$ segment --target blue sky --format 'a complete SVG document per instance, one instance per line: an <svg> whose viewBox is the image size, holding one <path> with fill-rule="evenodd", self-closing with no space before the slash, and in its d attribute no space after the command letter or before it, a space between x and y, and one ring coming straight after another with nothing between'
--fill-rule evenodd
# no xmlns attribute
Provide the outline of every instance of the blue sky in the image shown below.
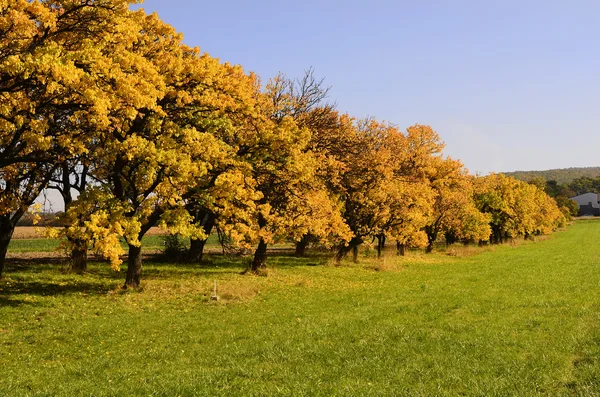
<svg viewBox="0 0 600 397"><path fill-rule="evenodd" d="M146 0L142 6L147 12L154 12L184 34L185 42L221 59L255 72L265 81L281 71L290 77L299 77L309 67L331 87L330 98L338 104L338 109L358 117L371 116L392 122L404 128L415 123L430 124L447 144L446 154L462 160L472 173L600 165L596 153L597 129L600 122L600 52L596 41L600 38L600 1L499 1L355 1L351 0L235 1Z"/></svg>

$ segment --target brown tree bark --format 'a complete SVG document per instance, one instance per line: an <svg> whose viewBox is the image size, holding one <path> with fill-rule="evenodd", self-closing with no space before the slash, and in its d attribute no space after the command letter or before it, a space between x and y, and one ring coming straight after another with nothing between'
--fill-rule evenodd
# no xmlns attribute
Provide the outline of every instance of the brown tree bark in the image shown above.
<svg viewBox="0 0 600 397"><path fill-rule="evenodd" d="M198 240L200 239L190 239L190 247L188 255L188 260L191 262L201 262L203 258L203 250L208 239ZM209 236L213 228L215 223L215 219L214 215L208 212L203 212L201 221L200 221L206 235Z"/></svg>
<svg viewBox="0 0 600 397"><path fill-rule="evenodd" d="M351 249L351 247L349 246L342 246L340 247L339 247L335 257L335 261L339 263L348 253Z"/></svg>
<svg viewBox="0 0 600 397"><path fill-rule="evenodd" d="M192 239L194 238L190 239L189 260L191 262L195 262L197 263L202 261L203 257L203 250L206 243L207 239L199 240L201 239Z"/></svg>
<svg viewBox="0 0 600 397"><path fill-rule="evenodd" d="M9 214L0 216L0 278L2 278L3 273L4 269L6 256L9 244L11 240L17 222L23 214L22 212L13 214L12 218Z"/></svg>
<svg viewBox="0 0 600 397"><path fill-rule="evenodd" d="M377 236L378 243L377 250L377 255L378 259L380 259L382 255L382 252L385 247L386 238L385 235L381 234Z"/></svg>
<svg viewBox="0 0 600 397"><path fill-rule="evenodd" d="M310 241L310 235L307 234L303 236L301 240L296 243L295 252L295 256L297 256L301 257L305 256L306 249Z"/></svg>
<svg viewBox="0 0 600 397"><path fill-rule="evenodd" d="M405 244L403 244L399 242L397 242L396 245L397 251L397 255L401 256L405 256Z"/></svg>
<svg viewBox="0 0 600 397"><path fill-rule="evenodd" d="M455 234L448 232L444 233L446 245L447 247L454 244L459 241L459 239Z"/></svg>
<svg viewBox="0 0 600 397"><path fill-rule="evenodd" d="M358 261L358 247L362 242L361 238L354 237L349 241L347 245L342 245L339 247L335 257L335 261L339 263L350 251L353 251L353 259L355 263Z"/></svg>
<svg viewBox="0 0 600 397"><path fill-rule="evenodd" d="M426 253L431 253L433 250L435 241L437 240L438 232L439 230L436 224L425 227L425 231L427 235L428 243L426 249Z"/></svg>
<svg viewBox="0 0 600 397"><path fill-rule="evenodd" d="M0 279L2 278L5 262L5 260L9 244L12 236L12 232L8 232L3 230L0 230Z"/></svg>
<svg viewBox="0 0 600 397"><path fill-rule="evenodd" d="M127 265L127 270L126 279L125 283L123 287L125 289L130 288L134 289L138 289L140 285L142 269L142 263L141 246L136 246L129 244L129 253Z"/></svg>
<svg viewBox="0 0 600 397"><path fill-rule="evenodd" d="M267 244L263 238L261 238L258 245L257 249L255 251L253 260L251 266L251 272L256 273L261 270L266 268L267 250Z"/></svg>
<svg viewBox="0 0 600 397"><path fill-rule="evenodd" d="M72 271L79 274L84 273L87 269L87 256L88 252L87 247L87 241L82 239L70 239L72 246L70 254L70 265Z"/></svg>

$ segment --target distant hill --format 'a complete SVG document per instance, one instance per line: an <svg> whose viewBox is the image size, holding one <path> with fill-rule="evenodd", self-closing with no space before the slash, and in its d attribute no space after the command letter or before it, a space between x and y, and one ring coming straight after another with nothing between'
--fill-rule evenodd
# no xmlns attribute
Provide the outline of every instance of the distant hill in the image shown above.
<svg viewBox="0 0 600 397"><path fill-rule="evenodd" d="M574 168L555 169L539 171L522 171L508 172L502 173L508 176L511 176L518 180L529 181L536 177L543 177L547 180L555 180L560 184L569 183L578 178L585 177L595 178L600 176L600 167L572 167Z"/></svg>

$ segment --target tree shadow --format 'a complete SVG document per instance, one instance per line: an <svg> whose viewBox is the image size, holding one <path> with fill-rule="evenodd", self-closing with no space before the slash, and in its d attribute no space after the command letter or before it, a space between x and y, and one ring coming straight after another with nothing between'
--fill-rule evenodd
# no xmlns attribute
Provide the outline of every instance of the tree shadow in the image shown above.
<svg viewBox="0 0 600 397"><path fill-rule="evenodd" d="M119 282L124 281L126 264L124 264L120 272L111 271L107 262L97 258L91 259L87 271L81 276L69 272L67 259L52 257L37 257L33 258L10 258L6 260L5 273L10 282L0 281L0 306L17 306L36 303L14 298L20 295L51 296L66 296L74 294L95 295L105 295L117 287ZM248 270L252 259L252 255L225 255L217 253L209 253L201 263L181 262L177 263L167 261L163 258L144 254L142 275L142 279L153 280L193 277L211 277L221 274L241 274ZM323 265L330 260L330 251L312 251L301 257L294 256L294 249L273 248L268 251L267 268L288 268Z"/></svg>
<svg viewBox="0 0 600 397"><path fill-rule="evenodd" d="M202 262L188 262L184 261L176 262L170 262L160 255L156 256L148 256L144 258L143 279L159 279L170 278L179 276L183 277L188 276L210 276L218 274L244 274L250 267L252 255L225 255L218 253L206 253ZM294 250L289 248L273 248L268 251L267 264L267 268L271 267L276 268L288 268L324 265L330 261L331 255L329 251L316 251L308 253L302 257L294 256Z"/></svg>
<svg viewBox="0 0 600 397"><path fill-rule="evenodd" d="M58 265L67 266L67 260L63 258L57 257L53 257L50 256L46 257L38 257L28 258L24 257L12 258L7 258L5 261L5 265L4 272L13 272L28 273L39 272L39 267L51 265L52 266L60 266Z"/></svg>
<svg viewBox="0 0 600 397"><path fill-rule="evenodd" d="M55 281L40 281L18 280L0 285L0 297L20 295L52 296L67 295L81 293L88 295L105 295L114 288L103 281L93 282L81 280Z"/></svg>
<svg viewBox="0 0 600 397"><path fill-rule="evenodd" d="M64 259L54 257L50 258L43 258L11 258L6 260L4 276L0 281L0 307L9 306L35 305L35 302L28 301L15 297L28 295L37 296L66 296L75 294L90 295L105 295L115 287L107 271L103 272L94 269L86 274L79 276L65 272L67 268Z"/></svg>
<svg viewBox="0 0 600 397"><path fill-rule="evenodd" d="M190 262L186 261L174 262L165 261L163 257L149 257L144 259L144 266L142 271L144 279L158 279L178 277L195 276L201 276L217 274L240 274L248 265L247 257L239 256L232 257L215 254L206 255L201 262Z"/></svg>
<svg viewBox="0 0 600 397"><path fill-rule="evenodd" d="M332 260L333 256L329 250L312 250L308 252L303 256L296 256L294 249L274 249L268 252L267 263L267 267L271 266L275 267L292 268L297 267L326 265L328 263Z"/></svg>
<svg viewBox="0 0 600 397"><path fill-rule="evenodd" d="M22 299L18 299L12 298L5 296L0 295L0 308L7 307L20 307L26 305L32 305L33 303Z"/></svg>

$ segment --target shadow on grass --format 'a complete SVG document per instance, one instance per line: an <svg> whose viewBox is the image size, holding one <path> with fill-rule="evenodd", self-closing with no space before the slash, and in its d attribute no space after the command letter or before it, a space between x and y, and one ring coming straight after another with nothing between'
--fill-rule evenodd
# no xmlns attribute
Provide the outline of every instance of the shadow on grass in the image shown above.
<svg viewBox="0 0 600 397"><path fill-rule="evenodd" d="M252 255L239 256L216 254L205 254L204 260L198 263L190 262L169 262L159 255L144 258L143 278L149 279L170 278L177 276L194 275L199 277L217 274L241 274L249 269L252 259ZM268 251L267 268L287 268L322 265L326 265L331 258L330 252L312 252L303 257L297 257L293 255L294 251L290 249L273 249Z"/></svg>
<svg viewBox="0 0 600 397"><path fill-rule="evenodd" d="M58 267L59 266L67 266L67 260L63 258L57 257L47 256L49 257L37 257L29 258L25 257L21 258L7 258L5 261L5 271L10 272L35 272L39 271L39 266L43 265L48 266L49 265Z"/></svg>
<svg viewBox="0 0 600 397"><path fill-rule="evenodd" d="M39 258L11 258L6 261L5 274L6 278L0 281L0 306L16 306L34 303L13 298L20 295L53 296L67 296L72 294L103 295L116 288L125 280L126 262L123 264L120 272L111 271L108 263L92 261L88 264L88 271L81 275L69 273L66 259L53 257ZM142 275L143 280L153 280L193 277L203 278L223 274L241 274L249 268L252 256L231 256L219 254L207 254L202 262L198 263L183 262L179 263L167 262L163 258L150 255L144 255ZM302 258L293 256L293 250L285 249L275 249L268 251L267 268L290 268L325 264L331 258L327 252L312 252Z"/></svg>
<svg viewBox="0 0 600 397"><path fill-rule="evenodd" d="M5 307L20 307L24 305L30 305L33 303L20 299L12 299L6 296L4 296L0 295L0 308Z"/></svg>
<svg viewBox="0 0 600 397"><path fill-rule="evenodd" d="M24 280L13 280L0 286L0 296L28 295L49 296L68 295L78 293L82 293L90 295L104 295L114 288L104 282L93 282L81 280L34 281Z"/></svg>
<svg viewBox="0 0 600 397"><path fill-rule="evenodd" d="M34 303L14 298L20 295L49 296L66 296L74 294L99 295L105 295L114 288L113 278L121 279L122 275L110 271L107 266L103 269L96 263L90 265L90 271L82 275L78 275L68 272L65 260L61 258L49 257L51 258L13 258L7 259L5 265L4 278L0 279L0 306L17 306Z"/></svg>

